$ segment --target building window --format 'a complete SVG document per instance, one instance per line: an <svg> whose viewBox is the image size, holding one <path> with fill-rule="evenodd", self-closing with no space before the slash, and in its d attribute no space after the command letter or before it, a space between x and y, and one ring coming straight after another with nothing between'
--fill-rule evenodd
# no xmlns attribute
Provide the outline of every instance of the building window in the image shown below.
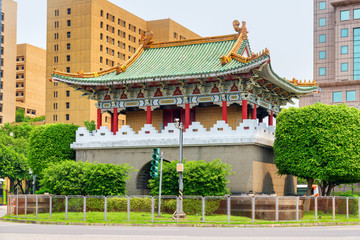
<svg viewBox="0 0 360 240"><path fill-rule="evenodd" d="M58 28L59 26L59 21L55 21L54 24L55 26L53 27Z"/></svg>
<svg viewBox="0 0 360 240"><path fill-rule="evenodd" d="M56 110L58 108L58 104L56 103L53 104L53 109Z"/></svg>
<svg viewBox="0 0 360 240"><path fill-rule="evenodd" d="M100 16L103 17L103 10L100 10Z"/></svg>
<svg viewBox="0 0 360 240"><path fill-rule="evenodd" d="M336 102L342 102L342 92L333 92L333 100L334 104Z"/></svg>
<svg viewBox="0 0 360 240"><path fill-rule="evenodd" d="M70 62L70 55L68 55L66 56L67 62Z"/></svg>
<svg viewBox="0 0 360 240"><path fill-rule="evenodd" d="M324 67L320 67L319 70L319 76L325 76L326 74L326 68Z"/></svg>
<svg viewBox="0 0 360 240"><path fill-rule="evenodd" d="M356 19L360 19L360 9L354 9L353 14L354 14L353 18Z"/></svg>
<svg viewBox="0 0 360 240"><path fill-rule="evenodd" d="M321 1L320 3L319 1L319 10L325 10L326 8L326 2L325 1Z"/></svg>
<svg viewBox="0 0 360 240"><path fill-rule="evenodd" d="M346 91L346 101L349 101L347 102L352 101L356 101L356 91Z"/></svg>
<svg viewBox="0 0 360 240"><path fill-rule="evenodd" d="M57 121L57 115L53 115L53 121Z"/></svg>
<svg viewBox="0 0 360 240"><path fill-rule="evenodd" d="M1 103L0 106L0 112L2 112L3 105Z"/></svg>
<svg viewBox="0 0 360 240"><path fill-rule="evenodd" d="M341 63L341 72L347 72L348 70L348 63Z"/></svg>
<svg viewBox="0 0 360 240"><path fill-rule="evenodd" d="M354 47L353 54L353 68L354 80L360 80L360 28L354 28L354 34L353 49Z"/></svg>
<svg viewBox="0 0 360 240"><path fill-rule="evenodd" d="M103 35L104 34L100 33L100 40L103 40Z"/></svg>
<svg viewBox="0 0 360 240"><path fill-rule="evenodd" d="M325 43L326 41L326 34L323 34L319 35L319 43Z"/></svg>
<svg viewBox="0 0 360 240"><path fill-rule="evenodd" d="M66 72L69 73L70 73L70 67L66 67Z"/></svg>
<svg viewBox="0 0 360 240"><path fill-rule="evenodd" d="M54 59L54 63L58 63L58 56L55 56Z"/></svg>
<svg viewBox="0 0 360 240"><path fill-rule="evenodd" d="M2 122L2 117L0 115L0 124L2 124L3 120Z"/></svg>
<svg viewBox="0 0 360 240"><path fill-rule="evenodd" d="M71 13L71 8L68 8L67 10L67 14L70 15Z"/></svg>
<svg viewBox="0 0 360 240"><path fill-rule="evenodd" d="M350 11L348 10L344 10L346 11L340 11L340 21L345 21L350 19Z"/></svg>
<svg viewBox="0 0 360 240"><path fill-rule="evenodd" d="M58 44L54 45L54 51L58 51L58 45L56 45Z"/></svg>
<svg viewBox="0 0 360 240"><path fill-rule="evenodd" d="M322 26L326 26L326 18L320 18L319 21L319 26L321 27Z"/></svg>
<svg viewBox="0 0 360 240"><path fill-rule="evenodd" d="M59 10L55 10L55 16L59 16Z"/></svg>
<svg viewBox="0 0 360 240"><path fill-rule="evenodd" d="M346 28L342 29L341 30L341 37L343 38L344 37L348 37L348 29Z"/></svg>
<svg viewBox="0 0 360 240"><path fill-rule="evenodd" d="M69 109L70 107L70 102L66 102L66 109Z"/></svg>
<svg viewBox="0 0 360 240"><path fill-rule="evenodd" d="M326 51L320 51L319 54L319 59L326 59Z"/></svg>
<svg viewBox="0 0 360 240"><path fill-rule="evenodd" d="M70 118L68 113L67 115L66 113L66 120L69 121L69 117Z"/></svg>
<svg viewBox="0 0 360 240"><path fill-rule="evenodd" d="M71 36L71 32L67 32L67 38L70 38Z"/></svg>
<svg viewBox="0 0 360 240"><path fill-rule="evenodd" d="M71 25L71 20L67 20L67 26L70 27Z"/></svg>
<svg viewBox="0 0 360 240"><path fill-rule="evenodd" d="M348 46L341 46L341 53L342 55L347 54L348 54Z"/></svg>
<svg viewBox="0 0 360 240"><path fill-rule="evenodd" d="M58 96L58 92L56 91L53 92L54 98L57 98Z"/></svg>
<svg viewBox="0 0 360 240"><path fill-rule="evenodd" d="M103 49L103 45L100 45L100 50L102 53Z"/></svg>
<svg viewBox="0 0 360 240"><path fill-rule="evenodd" d="M70 97L70 91L68 89L66 92L66 97Z"/></svg>
<svg viewBox="0 0 360 240"><path fill-rule="evenodd" d="M70 50L71 48L71 44L69 43L67 43L67 50Z"/></svg>
<svg viewBox="0 0 360 240"><path fill-rule="evenodd" d="M104 57L100 56L100 63L103 63L103 58Z"/></svg>
<svg viewBox="0 0 360 240"><path fill-rule="evenodd" d="M100 28L103 28L103 22L100 22Z"/></svg>
<svg viewBox="0 0 360 240"><path fill-rule="evenodd" d="M59 39L59 33L54 33L54 38L55 40Z"/></svg>

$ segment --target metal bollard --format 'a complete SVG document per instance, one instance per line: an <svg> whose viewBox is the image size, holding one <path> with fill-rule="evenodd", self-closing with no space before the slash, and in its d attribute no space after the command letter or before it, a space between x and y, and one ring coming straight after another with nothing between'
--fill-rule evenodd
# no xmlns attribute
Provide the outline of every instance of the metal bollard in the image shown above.
<svg viewBox="0 0 360 240"><path fill-rule="evenodd" d="M318 209L317 204L318 206L317 197L315 197L315 221L319 220L317 219L318 217L317 218L318 213Z"/></svg>
<svg viewBox="0 0 360 240"><path fill-rule="evenodd" d="M83 220L85 223L86 219L86 196L84 196L83 199Z"/></svg>
<svg viewBox="0 0 360 240"><path fill-rule="evenodd" d="M204 196L203 198L202 196L202 219L204 223L205 221L205 201L206 201Z"/></svg>
<svg viewBox="0 0 360 240"><path fill-rule="evenodd" d="M105 195L104 200L104 220L107 221L107 198Z"/></svg>
<svg viewBox="0 0 360 240"><path fill-rule="evenodd" d="M25 208L24 213L26 219L27 217L27 197L25 194Z"/></svg>
<svg viewBox="0 0 360 240"><path fill-rule="evenodd" d="M154 212L155 208L154 210L155 204L154 197L151 197L151 215L152 223L154 223Z"/></svg>
<svg viewBox="0 0 360 240"><path fill-rule="evenodd" d="M231 207L230 203L231 205L230 196L228 196L227 199L227 220L229 224L231 219L230 218Z"/></svg>
<svg viewBox="0 0 360 240"><path fill-rule="evenodd" d="M52 214L52 197L50 194L49 205L49 217L51 220Z"/></svg>
<svg viewBox="0 0 360 240"><path fill-rule="evenodd" d="M252 197L252 222L255 222L255 197L256 196Z"/></svg>
<svg viewBox="0 0 360 240"><path fill-rule="evenodd" d="M38 219L38 195L36 195L36 219Z"/></svg>
<svg viewBox="0 0 360 240"><path fill-rule="evenodd" d="M299 221L299 197L296 197L296 221Z"/></svg>
<svg viewBox="0 0 360 240"><path fill-rule="evenodd" d="M68 196L65 196L65 220L67 220L68 208Z"/></svg>
<svg viewBox="0 0 360 240"><path fill-rule="evenodd" d="M336 217L335 212L335 197L332 197L332 208L333 220L335 220L335 215Z"/></svg>
<svg viewBox="0 0 360 240"><path fill-rule="evenodd" d="M346 197L346 214L347 220L349 217L349 199L350 198Z"/></svg>
<svg viewBox="0 0 360 240"><path fill-rule="evenodd" d="M130 197L127 197L127 213L128 217L127 215L128 219L126 220L130 221Z"/></svg>
<svg viewBox="0 0 360 240"><path fill-rule="evenodd" d="M279 200L277 195L275 199L275 206L276 204L275 208L276 206L275 219L277 223L279 220Z"/></svg>

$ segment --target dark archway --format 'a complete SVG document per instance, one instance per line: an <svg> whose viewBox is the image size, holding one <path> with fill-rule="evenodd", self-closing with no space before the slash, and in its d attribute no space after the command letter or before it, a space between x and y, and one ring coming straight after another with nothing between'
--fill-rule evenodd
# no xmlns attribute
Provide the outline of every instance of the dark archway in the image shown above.
<svg viewBox="0 0 360 240"><path fill-rule="evenodd" d="M136 183L136 189L141 191L141 194L149 194L150 190L150 189L148 186L148 182L151 178L150 175L151 161L150 161L143 165L143 166L139 171L137 176ZM170 162L164 159L163 162Z"/></svg>

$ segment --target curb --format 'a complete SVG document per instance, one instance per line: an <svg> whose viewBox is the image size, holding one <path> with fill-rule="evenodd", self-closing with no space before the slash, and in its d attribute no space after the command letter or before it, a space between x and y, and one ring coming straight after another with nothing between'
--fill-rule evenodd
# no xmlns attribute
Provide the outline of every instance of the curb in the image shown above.
<svg viewBox="0 0 360 240"><path fill-rule="evenodd" d="M302 227L325 226L335 226L356 225L360 225L360 222L329 222L307 223L296 223L262 224L205 224L207 223L201 224L197 223L193 224L189 223L179 224L175 223L169 224L158 224L154 223L144 224L120 223L93 223L71 222L65 222L43 221L28 220L16 219L8 219L0 218L0 221L6 222L21 223L33 224L56 225L64 225L87 226L132 226L155 227L233 227L250 228L259 227L257 228L268 227Z"/></svg>

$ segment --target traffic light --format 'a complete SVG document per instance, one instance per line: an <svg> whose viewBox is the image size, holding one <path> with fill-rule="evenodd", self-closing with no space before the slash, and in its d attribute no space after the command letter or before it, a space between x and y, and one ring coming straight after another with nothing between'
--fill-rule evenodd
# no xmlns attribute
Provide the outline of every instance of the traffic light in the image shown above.
<svg viewBox="0 0 360 240"><path fill-rule="evenodd" d="M159 166L160 152L160 148L154 148L153 150L152 161L151 161L150 176L153 178L157 178L158 176Z"/></svg>

